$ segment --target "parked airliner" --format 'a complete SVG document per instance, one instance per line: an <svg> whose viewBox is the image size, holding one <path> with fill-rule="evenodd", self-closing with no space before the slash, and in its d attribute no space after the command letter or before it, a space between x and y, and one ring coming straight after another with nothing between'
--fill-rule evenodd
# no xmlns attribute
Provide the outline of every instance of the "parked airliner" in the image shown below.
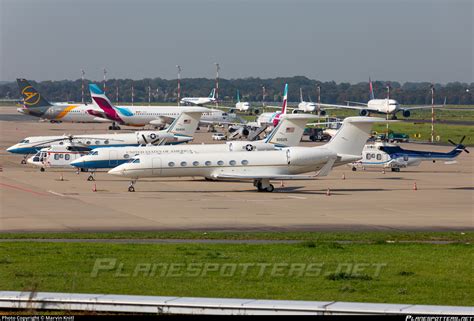
<svg viewBox="0 0 474 321"><path fill-rule="evenodd" d="M89 111L95 109L94 105L80 104L58 103L51 103L25 79L17 79L19 90L23 100L23 107L16 110L20 113L38 117L49 120L53 122L68 122L91 123L109 123L112 121L92 115Z"/></svg>
<svg viewBox="0 0 474 321"><path fill-rule="evenodd" d="M98 117L102 117L119 124L130 126L139 126L152 125L158 127L163 127L174 119L183 111L198 111L202 112L201 123L210 124L226 124L235 123L237 118L236 115L232 115L216 109L209 109L204 107L198 106L181 107L177 106L130 106L122 107L114 106L99 86L90 83L89 87L92 99L94 103L100 111L92 110L89 112Z"/></svg>
<svg viewBox="0 0 474 321"><path fill-rule="evenodd" d="M186 154L141 155L133 158L130 162L125 163L110 170L110 174L124 177L128 177L132 180L129 187L130 192L135 191L134 186L137 179L148 177L170 177L193 176L207 177L218 180L222 179L251 180L258 191L272 192L274 187L269 181L274 180L287 180L312 179L318 176L326 176L334 166L350 163L360 159L363 148L371 132L372 125L377 122L388 122L383 118L349 117L344 120L341 128L335 136L325 145L314 147L290 147L274 151L260 151L250 152ZM309 172L317 172L312 175L297 175Z"/></svg>
<svg viewBox="0 0 474 321"><path fill-rule="evenodd" d="M200 106L213 103L216 101L215 96L215 89L214 87L208 97L186 97L182 98L180 102L183 104L188 104Z"/></svg>
<svg viewBox="0 0 474 321"><path fill-rule="evenodd" d="M369 79L369 85L370 97L373 97L366 103L354 102L360 106L353 105L347 104L349 105L326 104L322 103L320 105L324 107L340 108L349 109L353 109L358 110L360 116L368 116L372 113L391 115L392 119L396 119L396 114L401 112L404 117L410 117L412 109L413 110L436 108L446 107L446 99L443 105L435 105L407 106L403 106L399 104L397 100L391 99L374 99L373 88L372 83ZM353 102L347 102L350 103L355 103Z"/></svg>

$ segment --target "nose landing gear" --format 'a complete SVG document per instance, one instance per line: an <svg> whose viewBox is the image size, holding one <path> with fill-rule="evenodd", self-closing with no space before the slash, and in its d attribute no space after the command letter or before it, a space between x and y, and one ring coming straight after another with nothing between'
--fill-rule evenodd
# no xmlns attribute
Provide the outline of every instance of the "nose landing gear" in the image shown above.
<svg viewBox="0 0 474 321"><path fill-rule="evenodd" d="M133 180L131 181L130 182L128 189L129 192L135 192L134 184L137 182Z"/></svg>

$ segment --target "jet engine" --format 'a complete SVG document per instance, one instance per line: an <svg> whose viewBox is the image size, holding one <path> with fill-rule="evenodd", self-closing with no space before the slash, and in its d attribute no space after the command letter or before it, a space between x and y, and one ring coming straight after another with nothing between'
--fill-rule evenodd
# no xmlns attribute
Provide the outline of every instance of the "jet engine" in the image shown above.
<svg viewBox="0 0 474 321"><path fill-rule="evenodd" d="M369 111L365 109L361 109L363 110L360 110L359 114L361 115L359 116L369 116Z"/></svg>
<svg viewBox="0 0 474 321"><path fill-rule="evenodd" d="M410 117L411 113L410 110L403 110L403 113L402 113L404 117Z"/></svg>

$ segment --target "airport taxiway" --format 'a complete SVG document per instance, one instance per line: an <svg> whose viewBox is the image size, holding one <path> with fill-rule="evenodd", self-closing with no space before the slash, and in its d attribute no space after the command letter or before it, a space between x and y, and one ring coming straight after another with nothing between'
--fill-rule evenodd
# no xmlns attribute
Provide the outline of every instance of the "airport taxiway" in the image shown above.
<svg viewBox="0 0 474 321"><path fill-rule="evenodd" d="M258 193L251 182L208 182L200 178L145 179L137 181L135 194L127 192L128 180L101 173L96 174L96 182L87 181L87 173L76 174L74 170L47 170L43 172L28 165L20 165L21 156L9 154L5 149L27 136L96 133L107 132L107 124L50 124L17 114L14 107L0 107L0 165L3 170L0 174L0 232L59 231L215 230L397 230L472 230L474 225L474 154L461 153L455 164L425 163L418 167L403 169L400 173L387 172L383 174L380 169L352 172L348 166L337 167L328 177L309 181L287 181L282 188L279 182L274 182L276 189L274 193ZM404 147L447 152L451 147L420 144L404 144ZM209 133L202 131L196 135L195 143L212 142ZM306 147L315 143L301 143ZM418 190L412 190L416 181ZM92 191L95 183L97 192ZM326 195L328 187L331 195Z"/></svg>

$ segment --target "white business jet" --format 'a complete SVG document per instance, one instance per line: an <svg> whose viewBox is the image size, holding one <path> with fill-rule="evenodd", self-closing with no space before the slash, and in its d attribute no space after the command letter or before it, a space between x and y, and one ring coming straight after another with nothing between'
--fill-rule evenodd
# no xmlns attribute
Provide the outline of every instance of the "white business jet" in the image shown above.
<svg viewBox="0 0 474 321"><path fill-rule="evenodd" d="M131 178L129 192L135 191L134 186L137 179L148 177L167 177L200 176L218 180L223 179L251 180L258 191L272 192L274 187L269 181L274 180L291 180L312 179L316 177L328 175L333 167L353 162L361 158L363 148L371 132L372 125L377 122L386 122L387 120L380 118L356 117L349 117L344 120L340 130L327 144L315 147L290 147L274 151L237 152L231 153L173 154L159 155L142 155L135 157L130 161L110 170L109 174ZM298 175L310 172L316 172L311 175Z"/></svg>

